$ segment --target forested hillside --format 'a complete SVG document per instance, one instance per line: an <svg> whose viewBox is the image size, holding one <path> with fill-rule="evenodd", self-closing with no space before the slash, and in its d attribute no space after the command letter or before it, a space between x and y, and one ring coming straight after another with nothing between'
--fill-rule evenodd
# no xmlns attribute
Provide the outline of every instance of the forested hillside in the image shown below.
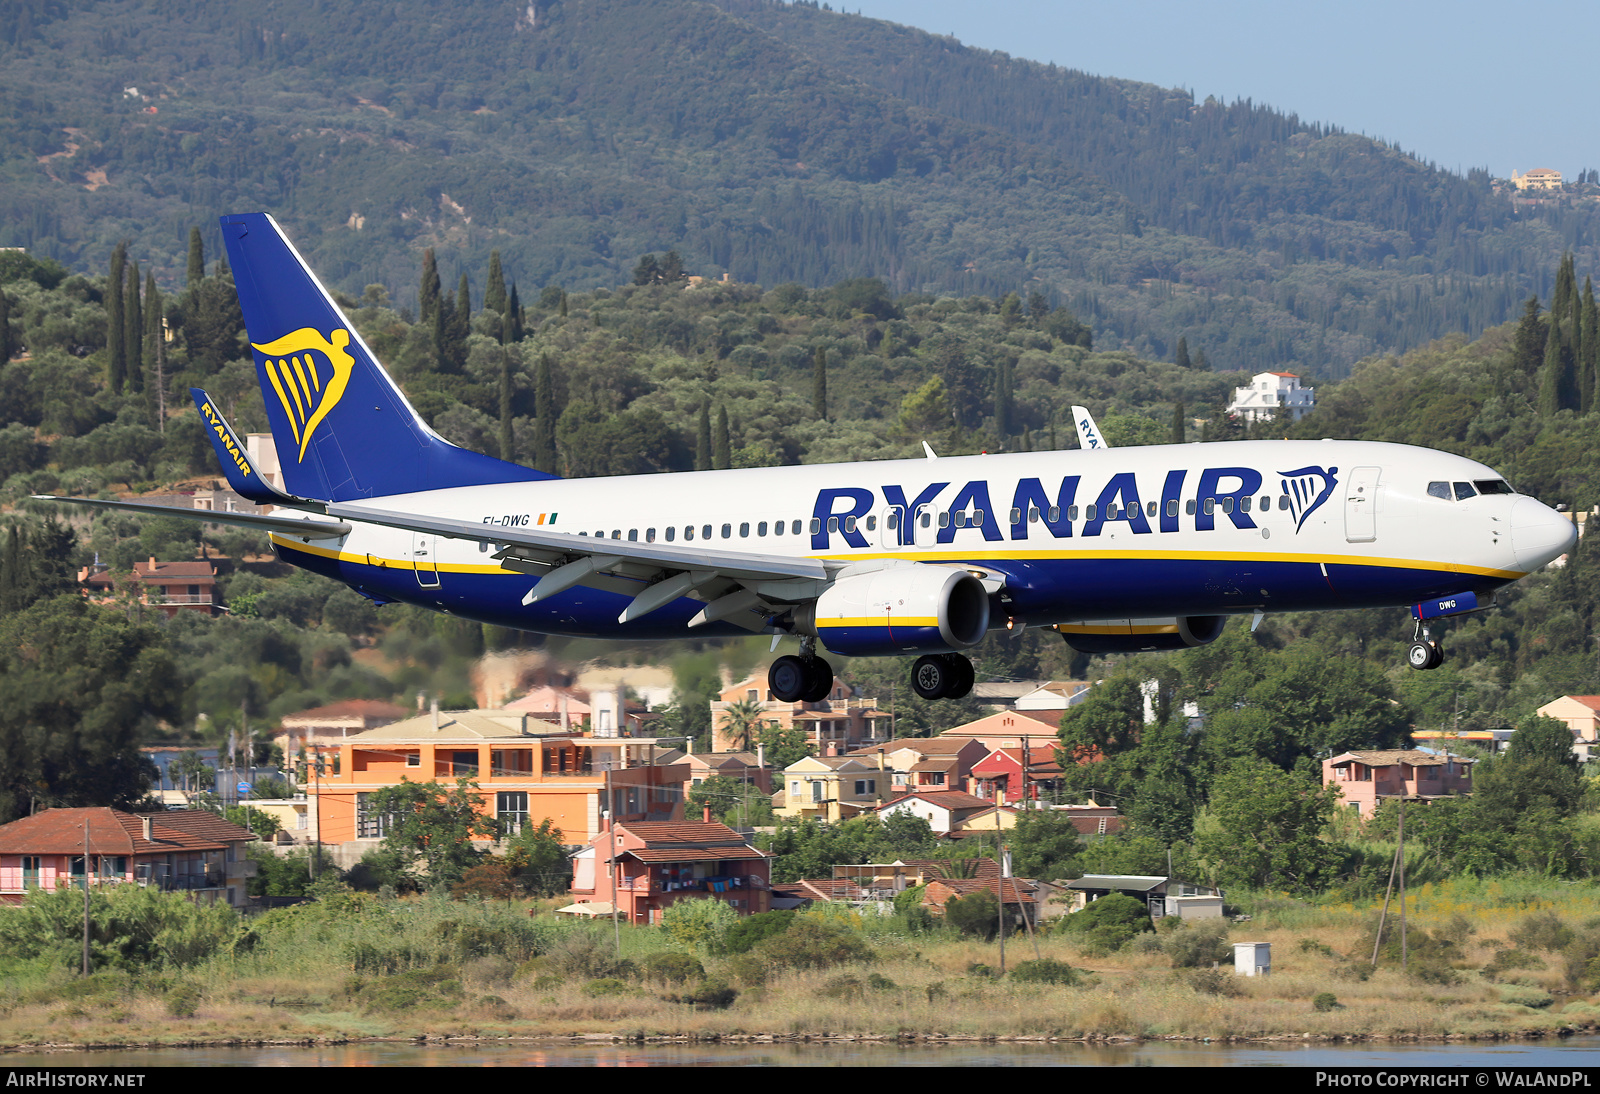
<svg viewBox="0 0 1600 1094"><path fill-rule="evenodd" d="M1569 247L1587 264L1595 257L1594 206L1582 200L1517 211L1480 177L1458 178L1370 141L1249 104L1194 104L1185 93L1097 78L968 49L948 39L811 7L726 0L731 13L692 0L479 0L440 7L404 0L377 9L356 0L267 8L234 0L20 0L0 14L0 239L83 271L126 238L165 292L178 288L183 228L198 221L214 248L216 214L250 208L272 210L330 282L355 295L376 282L410 308L417 252L434 247L447 285L500 249L508 275L526 288L592 289L624 282L641 253L677 250L689 272L769 287L791 281L816 289L856 277L879 277L896 292L1042 296L1094 325L1102 346L1170 358L1180 337L1217 369L1296 368L1339 377L1359 358L1506 321Z"/></svg>

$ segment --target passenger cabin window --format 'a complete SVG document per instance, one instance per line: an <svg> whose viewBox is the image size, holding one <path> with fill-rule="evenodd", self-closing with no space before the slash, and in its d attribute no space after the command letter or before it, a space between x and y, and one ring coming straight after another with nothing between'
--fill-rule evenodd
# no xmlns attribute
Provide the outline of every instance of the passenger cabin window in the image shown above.
<svg viewBox="0 0 1600 1094"><path fill-rule="evenodd" d="M667 542L673 542L675 539L676 531L675 526L668 526L665 530L665 538Z"/></svg>
<svg viewBox="0 0 1600 1094"><path fill-rule="evenodd" d="M732 524L725 523L722 527L722 538L726 539L732 537Z"/></svg>
<svg viewBox="0 0 1600 1094"><path fill-rule="evenodd" d="M799 518L792 521L791 533L797 535L801 534L802 526L802 522Z"/></svg>
<svg viewBox="0 0 1600 1094"><path fill-rule="evenodd" d="M785 530L785 521L780 520L773 523L773 534L779 536L783 535Z"/></svg>
<svg viewBox="0 0 1600 1094"><path fill-rule="evenodd" d="M741 538L748 538L750 534L750 526L749 522L742 522L739 527L739 534Z"/></svg>
<svg viewBox="0 0 1600 1094"><path fill-rule="evenodd" d="M709 524L702 525L701 537L708 540L713 537L713 526Z"/></svg>
<svg viewBox="0 0 1600 1094"><path fill-rule="evenodd" d="M1177 499L1168 499L1166 503L1166 516L1174 518L1178 516L1178 503Z"/></svg>
<svg viewBox="0 0 1600 1094"><path fill-rule="evenodd" d="M1428 496L1439 498L1445 500L1452 500L1452 495L1449 483L1440 481L1429 482L1427 489Z"/></svg>
<svg viewBox="0 0 1600 1094"><path fill-rule="evenodd" d="M1195 499L1187 499L1185 506L1186 515L1194 516L1196 512L1196 503Z"/></svg>
<svg viewBox="0 0 1600 1094"><path fill-rule="evenodd" d="M763 537L767 535L768 529L768 524L765 520L757 523L757 535Z"/></svg>
<svg viewBox="0 0 1600 1094"><path fill-rule="evenodd" d="M810 522L810 530L812 534L820 533L822 528L822 523L820 518L813 517ZM798 533L798 528L796 530Z"/></svg>
<svg viewBox="0 0 1600 1094"><path fill-rule="evenodd" d="M686 526L684 530L684 539L687 541L692 541L695 537L695 531L693 526Z"/></svg>
<svg viewBox="0 0 1600 1094"><path fill-rule="evenodd" d="M1289 510L1291 501L1289 494L1283 494L1279 496L1278 503L1279 510Z"/></svg>
<svg viewBox="0 0 1600 1094"><path fill-rule="evenodd" d="M899 526L899 521L900 513L898 509L892 509L887 515L885 521L885 526L887 530L897 530Z"/></svg>

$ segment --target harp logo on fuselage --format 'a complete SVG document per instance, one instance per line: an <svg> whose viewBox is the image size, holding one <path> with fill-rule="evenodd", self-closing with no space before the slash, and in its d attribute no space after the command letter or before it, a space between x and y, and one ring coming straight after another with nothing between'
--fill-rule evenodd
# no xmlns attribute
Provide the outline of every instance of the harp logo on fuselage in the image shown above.
<svg viewBox="0 0 1600 1094"><path fill-rule="evenodd" d="M298 445L297 462L303 461L311 436L344 395L354 366L354 359L345 349L351 340L348 330L336 327L327 337L313 328L305 327L265 344L251 343L263 356L260 366L271 388L279 400Z"/></svg>

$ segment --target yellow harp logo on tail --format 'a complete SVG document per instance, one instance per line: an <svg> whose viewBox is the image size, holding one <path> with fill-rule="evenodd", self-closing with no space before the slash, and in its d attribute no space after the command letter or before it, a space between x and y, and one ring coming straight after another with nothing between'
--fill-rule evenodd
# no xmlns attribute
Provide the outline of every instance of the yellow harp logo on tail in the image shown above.
<svg viewBox="0 0 1600 1094"><path fill-rule="evenodd" d="M355 361L345 350L350 340L348 329L333 329L327 338L314 328L302 328L269 343L251 345L266 356L262 367L288 418L299 448L297 462L302 461L309 441L316 428L339 402L347 388Z"/></svg>

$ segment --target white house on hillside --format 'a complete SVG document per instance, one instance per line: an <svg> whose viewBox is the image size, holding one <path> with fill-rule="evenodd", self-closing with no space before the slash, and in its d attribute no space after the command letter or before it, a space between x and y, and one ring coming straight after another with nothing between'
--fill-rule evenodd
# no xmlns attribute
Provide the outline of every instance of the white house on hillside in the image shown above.
<svg viewBox="0 0 1600 1094"><path fill-rule="evenodd" d="M1264 372L1255 375L1248 386L1235 389L1235 396L1227 409L1230 414L1236 414L1246 421L1266 420L1274 418L1280 408L1287 408L1291 420L1297 421L1315 408L1314 388L1301 387L1298 375L1286 373Z"/></svg>

